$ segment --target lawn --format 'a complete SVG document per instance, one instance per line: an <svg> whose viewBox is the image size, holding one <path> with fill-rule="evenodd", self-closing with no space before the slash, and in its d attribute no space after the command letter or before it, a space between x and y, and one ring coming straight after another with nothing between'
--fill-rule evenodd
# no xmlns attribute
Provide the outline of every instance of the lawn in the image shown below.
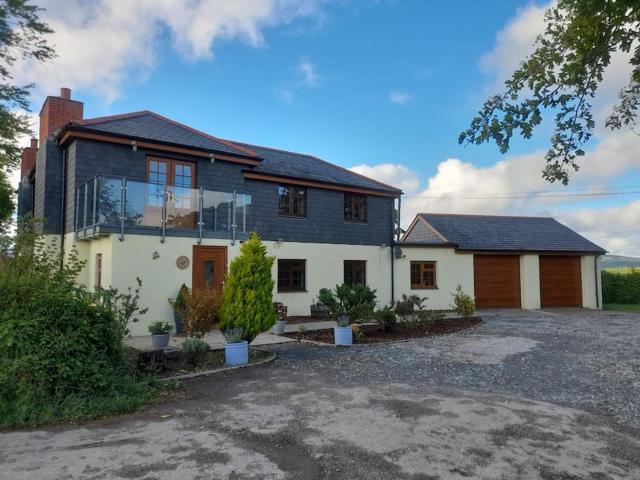
<svg viewBox="0 0 640 480"><path fill-rule="evenodd" d="M640 312L640 304L604 304L604 310L626 311L633 312Z"/></svg>

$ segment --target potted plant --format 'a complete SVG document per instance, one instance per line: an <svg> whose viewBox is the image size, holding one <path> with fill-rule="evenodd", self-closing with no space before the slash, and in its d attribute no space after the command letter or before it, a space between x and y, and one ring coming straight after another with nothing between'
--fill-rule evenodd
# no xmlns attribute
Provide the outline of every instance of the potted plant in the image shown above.
<svg viewBox="0 0 640 480"><path fill-rule="evenodd" d="M286 325L287 311L287 307L282 304L283 303L278 302L274 302L274 308L276 315L276 320L275 324L273 328L273 334L280 335L284 334L285 329Z"/></svg>
<svg viewBox="0 0 640 480"><path fill-rule="evenodd" d="M177 334L184 332L184 316L186 305L187 297L190 291L188 287L183 283L180 287L178 293L174 299L170 299L168 300L173 310L174 316L175 330Z"/></svg>
<svg viewBox="0 0 640 480"><path fill-rule="evenodd" d="M353 331L350 325L348 315L344 313L338 315L336 321L336 325L334 328L334 340L336 345L351 345L353 342Z"/></svg>
<svg viewBox="0 0 640 480"><path fill-rule="evenodd" d="M220 321L219 326L221 331L229 333L227 340L228 344L233 344L245 342L245 348L260 333L268 330L275 324L276 318L272 295L274 284L271 272L275 257L267 256L267 250L255 231L240 247L240 254L231 262L226 280L219 312ZM239 335L236 329L243 329ZM227 362L234 360L227 358ZM227 350L225 346L225 355Z"/></svg>
<svg viewBox="0 0 640 480"><path fill-rule="evenodd" d="M225 363L229 366L244 365L248 364L248 344L249 342L243 339L243 328L239 327L224 330L223 334L226 340L225 347Z"/></svg>
<svg viewBox="0 0 640 480"><path fill-rule="evenodd" d="M148 326L148 330L151 334L152 343L153 347L158 349L165 348L168 346L170 336L169 333L172 329L172 326L167 322L156 321L152 323Z"/></svg>

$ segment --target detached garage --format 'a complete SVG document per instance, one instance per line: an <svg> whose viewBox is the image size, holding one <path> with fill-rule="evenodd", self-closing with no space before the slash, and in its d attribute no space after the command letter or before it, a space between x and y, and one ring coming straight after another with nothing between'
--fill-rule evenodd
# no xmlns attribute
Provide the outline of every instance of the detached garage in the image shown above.
<svg viewBox="0 0 640 480"><path fill-rule="evenodd" d="M451 293L458 285L474 296L478 308L522 308L529 309L567 307L601 308L601 289L598 259L606 251L552 218L440 214L418 214L397 246L394 267L394 281L397 286L394 298L398 299L404 294L426 296L431 308L446 309L451 305ZM411 264L431 265L433 284L418 284L410 279Z"/></svg>

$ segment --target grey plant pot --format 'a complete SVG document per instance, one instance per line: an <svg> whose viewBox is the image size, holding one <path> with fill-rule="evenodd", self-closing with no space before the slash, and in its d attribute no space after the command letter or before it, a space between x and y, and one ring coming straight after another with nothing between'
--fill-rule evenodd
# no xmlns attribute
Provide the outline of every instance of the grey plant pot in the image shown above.
<svg viewBox="0 0 640 480"><path fill-rule="evenodd" d="M165 334L153 334L151 337L153 347L157 349L165 348L167 347L169 343L170 335L169 333Z"/></svg>
<svg viewBox="0 0 640 480"><path fill-rule="evenodd" d="M283 334L285 330L286 322L285 320L277 320L273 328L273 333L277 335L281 335Z"/></svg>
<svg viewBox="0 0 640 480"><path fill-rule="evenodd" d="M176 334L182 333L184 329L184 315L183 311L179 310L174 310L174 316L175 330Z"/></svg>

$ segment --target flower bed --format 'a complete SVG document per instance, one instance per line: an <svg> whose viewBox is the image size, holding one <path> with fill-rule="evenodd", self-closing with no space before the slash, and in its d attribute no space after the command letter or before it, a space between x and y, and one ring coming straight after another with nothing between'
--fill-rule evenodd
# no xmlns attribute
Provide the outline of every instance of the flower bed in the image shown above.
<svg viewBox="0 0 640 480"><path fill-rule="evenodd" d="M378 325L360 325L360 329L364 335L355 343L364 344L383 343L446 334L464 330L478 324L482 321L480 317L471 317L469 318L451 318L431 323L427 323L416 326L410 326L400 323L390 332L386 332ZM288 337L300 340L307 340L330 344L334 344L334 330L332 329L310 330L301 332L292 332L283 334Z"/></svg>

